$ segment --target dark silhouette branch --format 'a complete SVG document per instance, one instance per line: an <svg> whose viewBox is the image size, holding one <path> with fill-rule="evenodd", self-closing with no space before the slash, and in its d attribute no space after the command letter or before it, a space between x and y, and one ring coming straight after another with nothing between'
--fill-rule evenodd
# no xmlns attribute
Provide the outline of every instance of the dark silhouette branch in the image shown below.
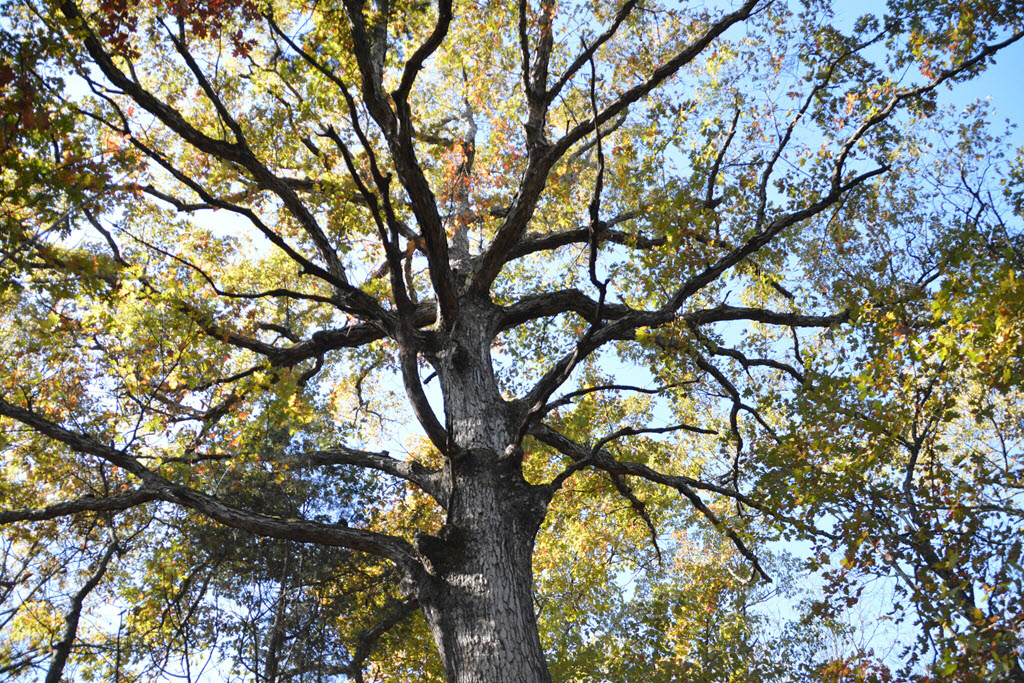
<svg viewBox="0 0 1024 683"><path fill-rule="evenodd" d="M74 515L84 512L112 512L125 510L160 499L156 492L140 487L128 493L105 497L99 497L88 495L74 500L53 504L40 508L29 508L18 510L8 510L0 511L0 525L23 521L41 521Z"/></svg>
<svg viewBox="0 0 1024 683"><path fill-rule="evenodd" d="M772 580L763 569L758 559L734 529L725 524L711 508L706 505L694 489L701 488L715 491L734 498L740 494L698 482L689 478L662 475L642 465L617 461L613 456L600 449L600 444L589 450L567 438L550 428L536 422L530 430L531 435L572 459L578 469L585 466L593 466L610 474L639 476L654 482L670 486L678 491L720 532L727 536L738 550L751 564L757 574L767 581ZM575 470L570 465L550 486L561 485L565 474Z"/></svg>
<svg viewBox="0 0 1024 683"><path fill-rule="evenodd" d="M63 677L63 672L77 635L78 627L84 602L88 596L99 584L105 574L114 555L122 552L118 542L111 531L111 538L88 578L81 588L73 595L69 606L64 618L65 630L60 640L54 645L52 658L45 677L45 683L60 683Z"/></svg>
<svg viewBox="0 0 1024 683"><path fill-rule="evenodd" d="M155 473L130 454L102 443L89 436L71 431L30 410L12 404L0 397L0 415L13 419L81 454L93 455L134 475L142 484L142 489L151 492L159 499L194 510L222 524L257 535L306 543L315 543L357 550L389 559L405 570L412 570L418 563L414 549L405 540L374 532L326 525L305 520L276 518L235 508L212 496L173 482Z"/></svg>

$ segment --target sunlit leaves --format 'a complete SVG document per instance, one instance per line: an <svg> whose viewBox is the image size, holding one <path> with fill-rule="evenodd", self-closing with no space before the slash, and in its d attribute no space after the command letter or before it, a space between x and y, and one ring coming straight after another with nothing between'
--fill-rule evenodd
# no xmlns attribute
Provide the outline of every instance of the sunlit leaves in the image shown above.
<svg viewBox="0 0 1024 683"><path fill-rule="evenodd" d="M462 506L468 484L554 495L532 556L539 618L555 676L563 680L884 679L889 671L864 648L818 658L821 641L844 635L836 616L861 597L860 577L898 576L896 616L916 623L923 637L912 652L946 676L1004 666L1020 601L1019 493L1021 338L1020 237L1002 202L1018 203L1019 167L1005 171L984 105L953 112L943 105L938 81L957 82L984 66L958 67L1020 24L1013 4L890 3L888 15L841 24L827 2L761 5L686 61L687 49L728 11L659 2L619 5L460 2L424 64L407 65L445 14L431 3L208 2L35 2L8 3L0 41L0 156L3 162L0 394L5 406L0 493L5 510L77 504L74 521L12 525L9 570L17 630L0 666L38 667L108 531L125 543L99 593L114 606L81 633L74 675L103 679L188 676L205 656L227 680L371 676L391 680L441 679L426 621L405 613L450 579L425 547L443 545L458 566L457 539L477 522ZM782 538L814 542L812 568L826 572L829 601L798 609L804 618L777 626L757 607L760 600L801 598L785 584L796 568L765 543ZM216 525L187 506L244 516L238 529L318 529L303 545ZM142 481L164 501L95 512L96 500L127 495ZM747 583L755 553L785 587ZM764 653L784 651L808 663L801 669L772 667ZM542 447L543 429L555 429L579 449ZM432 439L418 441L403 387ZM380 551L398 565L319 542ZM540 518L514 541L529 547ZM382 619L397 629L383 639L373 629ZM597 131L589 122L613 107Z"/></svg>

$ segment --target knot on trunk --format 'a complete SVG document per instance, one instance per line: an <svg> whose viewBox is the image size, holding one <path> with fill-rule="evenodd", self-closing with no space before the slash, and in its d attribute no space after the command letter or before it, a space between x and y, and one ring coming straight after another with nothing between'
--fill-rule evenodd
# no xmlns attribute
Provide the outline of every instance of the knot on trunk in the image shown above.
<svg viewBox="0 0 1024 683"><path fill-rule="evenodd" d="M450 570L453 565L459 561L463 544L462 536L452 525L446 524L437 535L420 532L416 533L413 539L413 545L423 560L424 566L428 573L435 577L440 576Z"/></svg>
<svg viewBox="0 0 1024 683"><path fill-rule="evenodd" d="M518 444L511 444L505 448L503 455L505 459L516 464L520 464L523 462L525 455L523 448Z"/></svg>
<svg viewBox="0 0 1024 683"><path fill-rule="evenodd" d="M436 576L440 567L446 564L447 545L441 538L427 533L417 532L414 537L413 542L413 546L423 559L425 567L428 573Z"/></svg>

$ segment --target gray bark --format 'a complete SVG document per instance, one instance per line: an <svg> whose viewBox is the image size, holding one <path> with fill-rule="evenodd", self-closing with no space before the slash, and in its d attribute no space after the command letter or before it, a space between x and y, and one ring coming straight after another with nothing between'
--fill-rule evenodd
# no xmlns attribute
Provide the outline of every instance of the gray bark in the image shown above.
<svg viewBox="0 0 1024 683"><path fill-rule="evenodd" d="M521 476L521 451L516 445L520 408L502 399L494 376L489 348L499 321L498 311L487 302L463 302L458 323L441 352L431 359L436 367L446 401L446 423L450 441L448 519L438 536L420 535L415 544L428 571L417 583L417 598L435 640L450 683L491 683L498 681L521 683L547 683L551 680L540 643L534 609L531 561L535 539L550 497L549 488L529 485Z"/></svg>
<svg viewBox="0 0 1024 683"><path fill-rule="evenodd" d="M497 480L490 481L477 479L476 485L463 488L455 505L456 513L437 540L423 536L417 545L429 559L433 572L420 599L424 615L434 637L450 683L491 683L495 681L538 683L550 681L539 638L534 610L531 562L534 537L543 500L528 488Z"/></svg>

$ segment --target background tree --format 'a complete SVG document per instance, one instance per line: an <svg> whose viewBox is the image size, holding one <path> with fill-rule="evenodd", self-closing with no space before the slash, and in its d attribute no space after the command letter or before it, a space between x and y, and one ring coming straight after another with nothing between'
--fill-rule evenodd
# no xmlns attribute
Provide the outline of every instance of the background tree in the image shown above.
<svg viewBox="0 0 1024 683"><path fill-rule="evenodd" d="M1022 37L1020 6L891 3L886 14L843 27L827 3L754 0L706 9L632 0L607 6L556 3L248 2L6 1L0 69L4 211L0 406L9 640L0 667L13 676L201 677L205 671L269 681L361 678L544 681L626 677L790 677L798 672L748 670L741 660L771 638L748 606L762 597L771 567L762 541L800 535L844 554L843 568L900 575L925 639L918 650L947 675L1021 677L1019 527L1017 235L971 162L986 127L976 120L942 156L927 147L956 136L938 102L941 91L969 79ZM600 655L601 616L615 618L617 645L617 660ZM807 624L783 638L798 648L824 635ZM938 178L957 168L961 182L929 189L927 167ZM837 662L811 662L805 675L836 676ZM924 196L951 201L958 211L930 211ZM99 607L99 595L125 606L116 617ZM439 658L424 659L427 633ZM629 569L639 588L624 592Z"/></svg>
<svg viewBox="0 0 1024 683"><path fill-rule="evenodd" d="M938 654L937 671L945 680L982 680L982 672L1000 671L1011 679L1020 680L1021 575L1020 571L1021 343L1020 243L1003 218L1015 183L1006 176L991 184L1006 143L986 132L987 108L977 104L953 121L929 184L910 195L895 185L886 194L900 210L900 222L909 229L892 229L870 241L856 237L844 243L846 270L862 303L856 328L842 331L842 342L813 350L828 359L810 382L786 404L798 422L775 456L766 457L761 464L793 471L790 478L767 475L763 483L789 481L776 491L791 500L799 514L828 517L836 522L833 535L818 535L824 557L842 552L840 566L830 570L832 589L849 595L856 590L854 576L892 576L898 583L893 615L901 620L910 616L922 627L917 656ZM830 406L843 422L821 420L820 405ZM991 185L1009 187L1005 193L990 192Z"/></svg>

